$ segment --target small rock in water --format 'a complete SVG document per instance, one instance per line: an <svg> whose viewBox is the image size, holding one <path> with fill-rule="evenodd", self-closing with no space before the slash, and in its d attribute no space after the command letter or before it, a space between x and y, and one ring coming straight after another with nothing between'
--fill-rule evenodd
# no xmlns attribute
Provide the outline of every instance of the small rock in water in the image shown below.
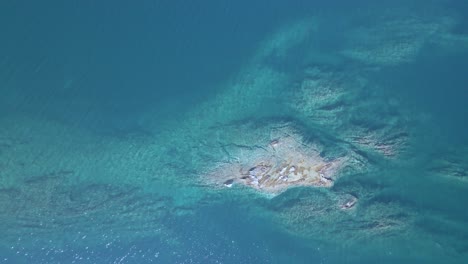
<svg viewBox="0 0 468 264"><path fill-rule="evenodd" d="M274 148L274 147L278 146L279 142L279 140L278 139L274 139L276 140L272 140L270 143L270 146Z"/></svg>
<svg viewBox="0 0 468 264"><path fill-rule="evenodd" d="M352 196L350 198L346 200L346 201L341 207L341 209L350 209L354 207L357 202L358 199L356 197Z"/></svg>
<svg viewBox="0 0 468 264"><path fill-rule="evenodd" d="M230 179L224 182L224 186L228 187L228 188L232 187L234 180L232 179Z"/></svg>
<svg viewBox="0 0 468 264"><path fill-rule="evenodd" d="M282 175L286 172L287 168L288 167L284 167L280 172L280 175Z"/></svg>

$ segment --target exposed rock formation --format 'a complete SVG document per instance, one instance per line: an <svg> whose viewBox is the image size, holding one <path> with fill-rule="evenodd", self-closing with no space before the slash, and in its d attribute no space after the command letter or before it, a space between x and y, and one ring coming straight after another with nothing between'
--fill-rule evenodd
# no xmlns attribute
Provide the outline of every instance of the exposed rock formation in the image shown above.
<svg viewBox="0 0 468 264"><path fill-rule="evenodd" d="M267 194L278 194L290 187L299 186L331 187L338 176L341 169L347 162L347 157L324 158L319 152L320 146L305 141L298 132L289 127L283 127L273 132L280 136L263 145L256 144L254 141L250 145L259 147L248 149L238 149L237 157L235 161L220 165L206 175L205 180L216 186L230 187L234 184L237 184L250 187Z"/></svg>

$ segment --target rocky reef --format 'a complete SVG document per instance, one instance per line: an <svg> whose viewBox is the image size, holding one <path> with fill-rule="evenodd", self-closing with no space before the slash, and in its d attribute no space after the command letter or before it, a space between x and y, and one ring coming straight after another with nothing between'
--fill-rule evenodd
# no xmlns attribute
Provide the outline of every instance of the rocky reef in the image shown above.
<svg viewBox="0 0 468 264"><path fill-rule="evenodd" d="M468 147L460 147L456 149L445 150L443 154L441 149L437 154L433 154L432 157L437 157L432 159L427 163L426 168L429 173L441 176L446 178L458 180L463 181L468 181Z"/></svg>
<svg viewBox="0 0 468 264"><path fill-rule="evenodd" d="M446 46L446 39L450 39L455 43L467 41L451 33L452 30L457 21L455 17L442 13L436 13L432 10L428 10L417 14L410 13L406 10L391 8L387 11L368 17L369 23L355 28L346 33L346 38L347 46L340 52L345 56L369 65L382 66L394 66L414 61L424 47L429 44L442 46Z"/></svg>
<svg viewBox="0 0 468 264"><path fill-rule="evenodd" d="M70 185L64 184L65 178L73 176L74 171L58 171L47 174L35 176L23 183L21 187L14 188L0 189L0 215L2 238L0 246L20 244L25 248L39 242L43 247L53 241L55 247L63 247L70 243L77 245L89 244L89 240L112 242L120 236L138 238L150 236L154 236L169 240L171 231L166 224L164 219L171 216L190 213L187 209L176 208L171 197L145 194L142 190L133 186L105 184L90 184ZM25 242L17 240L28 233L28 238ZM135 222L139 223L137 227L131 227Z"/></svg>
<svg viewBox="0 0 468 264"><path fill-rule="evenodd" d="M312 66L303 70L294 90L291 90L288 105L298 116L302 116L305 122L310 122L326 129L337 137L344 140L365 151L371 151L387 157L397 156L405 150L410 132L408 124L412 120L401 104L396 98L386 99L382 88L377 84L371 81L366 70L353 70L349 69L343 70L330 67Z"/></svg>
<svg viewBox="0 0 468 264"><path fill-rule="evenodd" d="M261 145L251 144L257 146L256 148L243 150L243 151L238 150L239 155L235 161L220 165L206 176L205 180L217 186L231 187L236 184L250 187L267 194L278 194L284 191L290 187L299 186L331 187L338 176L338 173L346 161L346 157L339 157L328 159L320 155L318 147L313 144L305 142L300 135L290 127L286 126L269 132L278 136L273 139L265 145Z"/></svg>

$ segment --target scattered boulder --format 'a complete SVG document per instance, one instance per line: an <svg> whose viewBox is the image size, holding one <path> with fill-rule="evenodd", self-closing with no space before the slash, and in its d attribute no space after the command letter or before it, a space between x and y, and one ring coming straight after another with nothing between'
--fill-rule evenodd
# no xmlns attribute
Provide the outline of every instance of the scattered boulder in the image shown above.
<svg viewBox="0 0 468 264"><path fill-rule="evenodd" d="M354 208L358 200L355 196L351 195L347 195L346 199L344 201L341 205L340 208L344 210L348 210Z"/></svg>

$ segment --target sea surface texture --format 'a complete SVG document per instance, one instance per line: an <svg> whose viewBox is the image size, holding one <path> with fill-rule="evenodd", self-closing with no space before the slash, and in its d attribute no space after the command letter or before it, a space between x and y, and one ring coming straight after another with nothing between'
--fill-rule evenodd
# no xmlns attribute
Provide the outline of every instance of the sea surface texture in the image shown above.
<svg viewBox="0 0 468 264"><path fill-rule="evenodd" d="M148 0L136 1L21 1L0 2L0 263L410 263L468 263L468 1L458 0L392 0L229 1L225 0L189 1Z"/></svg>

